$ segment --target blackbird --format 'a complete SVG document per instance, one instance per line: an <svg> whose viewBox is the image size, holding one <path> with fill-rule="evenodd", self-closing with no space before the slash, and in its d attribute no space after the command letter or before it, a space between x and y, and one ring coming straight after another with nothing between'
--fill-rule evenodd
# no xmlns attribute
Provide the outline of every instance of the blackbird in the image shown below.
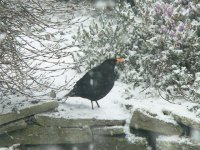
<svg viewBox="0 0 200 150"><path fill-rule="evenodd" d="M115 67L118 61L119 63L124 62L124 58L117 58L115 59L108 59L98 66L97 66L90 70L78 81L76 83L72 90L66 95L63 97L80 97L85 98L91 100L92 110L93 108L93 102L94 100L99 108L100 106L97 101L107 95L110 91L114 85L115 80L116 78L116 74L114 70Z"/></svg>

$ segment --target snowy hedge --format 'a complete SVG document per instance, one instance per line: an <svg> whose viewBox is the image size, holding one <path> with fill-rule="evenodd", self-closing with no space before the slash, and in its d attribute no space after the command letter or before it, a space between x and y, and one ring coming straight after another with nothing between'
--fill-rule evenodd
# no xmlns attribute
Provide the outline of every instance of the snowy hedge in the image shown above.
<svg viewBox="0 0 200 150"><path fill-rule="evenodd" d="M85 64L88 69L99 63L106 58L117 56L122 56L126 58L126 64L121 67L123 73L122 81L126 83L130 83L136 86L142 85L146 87L153 87L160 92L165 93L165 98L174 98L182 96L188 100L199 101L200 95L199 91L200 85L200 5L198 0L177 0L173 1L167 0L163 1L147 0L137 1L136 6L132 8L126 4L117 6L111 11L103 11L97 21L94 21L88 30L81 28L75 38L80 43L83 54L79 56L81 60L85 60Z"/></svg>

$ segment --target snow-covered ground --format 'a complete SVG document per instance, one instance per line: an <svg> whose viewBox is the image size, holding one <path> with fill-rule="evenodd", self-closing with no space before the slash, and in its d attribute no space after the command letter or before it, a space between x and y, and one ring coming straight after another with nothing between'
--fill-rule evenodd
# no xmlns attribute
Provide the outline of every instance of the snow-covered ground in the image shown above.
<svg viewBox="0 0 200 150"><path fill-rule="evenodd" d="M163 114L163 111L171 111L178 114L183 116L187 116L192 119L199 121L200 119L196 114L199 114L200 112L193 113L187 110L189 109L196 105L196 104L183 100L178 100L171 103L163 99L159 95L155 90L149 89L144 90L141 88L131 88L129 85L116 81L114 86L110 93L100 100L99 99L100 108L98 108L94 101L94 110L91 109L91 102L86 99L78 97L74 97L68 98L65 102L65 99L62 99L65 94L69 92L70 88L73 88L73 84L83 76L86 72L88 71L84 69L82 73L76 73L78 72L72 69L68 69L63 74L63 70L53 71L49 72L47 76L50 76L49 82L53 82L52 86L60 90L56 91L56 98L52 98L48 95L42 98L48 99L61 100L59 105L58 112L48 114L57 117L74 118L86 118L109 119L123 119L130 120L131 115L133 111L137 109L141 109L154 114L157 114L157 118L164 120L168 122L173 122L172 118ZM73 36L77 34L78 28L81 26L87 29L91 22L96 19L94 8L86 3L82 3L79 7L75 9L75 3L69 3L62 1L60 1L54 4L55 9L66 10L66 14L60 13L54 13L46 14L45 17L48 21L49 20L62 23L55 27L50 26L47 28L45 33L40 33L41 35L54 34L48 41L44 41L44 44L52 44L56 40L62 39L58 46L63 47L66 45L69 45L73 43ZM27 106L35 102L31 102L30 98L26 97L21 97L17 96L9 101L2 102L0 106L1 113L5 113L11 111L16 111L16 110ZM62 68L66 64L72 64L74 63L71 55L63 58L49 60L49 62L62 62L58 67ZM55 70L56 65L51 66L53 65L47 62L41 65L45 67L49 66ZM80 49L77 47L71 47L64 50L69 51L76 51ZM49 93L51 89L44 88L41 93ZM66 82L70 82L71 86L65 87ZM69 19L70 21L63 22L65 19ZM70 14L67 14L68 10ZM40 45L35 45L39 47ZM64 87L60 89L59 87ZM61 35L60 33L64 33Z"/></svg>
<svg viewBox="0 0 200 150"><path fill-rule="evenodd" d="M116 120L125 119L128 123L132 115L132 112L137 109L141 109L151 113L156 114L158 118L167 122L174 122L173 118L170 117L163 114L163 111L171 111L177 114L188 117L197 121L200 121L200 117L195 114L200 114L200 112L193 113L187 110L197 104L188 102L184 100L178 100L171 103L161 98L157 92L150 89L144 90L141 88L131 88L129 85L116 81L114 86L110 93L100 100L98 102L101 108L98 108L94 101L94 110L92 110L90 101L86 99L78 97L74 97L68 98L65 102L62 98L65 94L69 92L68 87L64 88L60 91L56 91L58 97L52 98L49 96L44 97L49 100L52 99L56 100L61 99L58 111L47 113L44 115L50 115L55 117L72 118L85 118L108 119L118 119ZM50 28L50 27L46 29L46 34L51 33L55 33L61 30L64 34L64 42L59 45L64 47L64 46L71 43L73 41L73 37L77 32L79 26L85 26L86 29L94 18L90 13L93 8L84 9L83 5L81 8L75 11L73 15L74 19L71 20L71 26L65 26L65 24L61 25L56 29ZM63 71L53 72L48 76L53 76L51 79L54 87L58 88L64 85L71 80L72 85L80 78L82 77L87 70L83 71L83 73L79 74L74 69L68 69L64 74L60 73ZM30 98L24 97L15 97L11 100L0 104L0 113L4 113L22 108L27 106L31 104ZM69 56L59 61L65 61L61 64L68 63L73 63L73 59ZM49 16L50 19L55 20L60 19L58 14L58 18L54 13L53 17ZM74 50L78 50L78 47L66 49L66 51ZM67 7L68 3L63 2L62 8ZM52 89L45 89L44 93L49 93ZM56 36L49 40L54 40L58 37ZM59 76L55 77L58 73ZM77 22L74 25L73 22ZM44 64L45 66L49 64ZM72 88L73 86L69 87ZM129 92L126 91L129 90Z"/></svg>

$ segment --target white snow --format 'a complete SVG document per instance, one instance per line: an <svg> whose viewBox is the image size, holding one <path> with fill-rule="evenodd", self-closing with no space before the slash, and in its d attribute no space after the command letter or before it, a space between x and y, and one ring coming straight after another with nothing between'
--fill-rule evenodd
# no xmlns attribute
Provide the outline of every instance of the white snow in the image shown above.
<svg viewBox="0 0 200 150"><path fill-rule="evenodd" d="M200 130L194 129L191 131L191 138L195 143L199 143L200 146Z"/></svg>
<svg viewBox="0 0 200 150"><path fill-rule="evenodd" d="M110 8L114 7L115 3L113 0L96 0L95 5L94 6L99 9L105 9L110 7Z"/></svg>
<svg viewBox="0 0 200 150"><path fill-rule="evenodd" d="M14 146L8 147L1 147L0 150L17 150L19 148L16 148L20 145L16 144L12 145Z"/></svg>
<svg viewBox="0 0 200 150"><path fill-rule="evenodd" d="M182 104L173 104L168 102L164 100L158 96L154 96L147 94L150 91L142 92L141 88L132 89L131 95L132 99L126 100L127 96L126 91L129 86L120 82L115 82L114 86L110 93L100 100L98 102L101 107L99 109L94 101L94 110L92 110L90 100L78 97L72 97L68 98L65 102L60 104L58 108L58 112L46 113L42 115L48 115L61 118L89 118L119 120L126 120L128 125L134 110L139 109L148 114L153 114L154 117L161 120L175 124L178 124L174 120L171 115L166 115L162 112L167 111L172 112L176 114L190 118L200 123L200 119L195 114L191 112L186 109L193 103L185 102ZM130 109L126 109L126 105L131 106Z"/></svg>
<svg viewBox="0 0 200 150"><path fill-rule="evenodd" d="M182 100L180 105L178 104L172 104L166 101L159 96L156 91L152 91L149 89L143 92L141 88L134 89L125 84L120 82L116 82L113 88L109 94L105 97L99 101L98 101L101 107L99 109L94 101L94 110L91 109L91 102L86 99L78 97L72 97L67 99L64 103L60 103L59 112L51 114L58 117L73 118L86 118L109 119L129 119L133 111L137 109L145 110L145 111L156 115L157 118L169 122L175 123L173 119L169 116L164 115L162 111L168 110L183 116L188 116L198 122L200 118L197 118L194 113L188 111L187 108L191 103ZM93 19L94 19L91 14L87 13L87 10L82 9L74 11L74 15L75 14L73 19L71 19L71 26L69 26L69 23L61 25L57 27L49 27L45 29L46 33L39 33L42 34L49 34L58 33L61 31L65 33L62 38L66 39L65 44L69 44L73 41L73 37L76 33L78 31L78 27L82 26L83 27L88 28ZM49 72L48 76L52 76L49 82L53 82L53 86L58 87L63 86L71 80L70 84L73 85L85 73L79 74L73 69L69 69L65 72L60 71L54 72L56 71ZM66 57L59 59L54 58L48 61L56 64L58 62L59 65L54 65L46 63L42 63L41 67L49 67L52 69L65 67L68 63L73 65L73 60L70 55ZM24 107L30 103L26 102L29 99L26 97L15 97L14 100L11 100L11 103L16 105L18 109L23 108L15 104L19 103ZM72 88L73 86L64 88L56 94L58 99L62 98L65 94L69 92L68 88ZM66 51L76 51L80 48L75 47L66 48ZM58 21L64 17L59 17L54 14L53 16L48 18L53 18ZM133 109L129 110L125 110L125 105L131 105ZM10 107L9 106L6 108L1 108L2 112L8 112ZM45 89L42 93L47 93L51 91L51 89ZM127 96L127 89L130 89L131 92ZM55 39L48 41L52 44ZM40 48L40 44L35 44L34 45ZM133 97L129 100L126 100L129 96ZM66 7L67 3L62 6L62 7ZM153 95L147 93L155 93ZM23 37L26 38L28 41L28 37ZM59 44L64 45L62 42ZM93 84L93 81L90 82ZM61 37L57 37L58 39ZM45 97L49 99L51 98Z"/></svg>
<svg viewBox="0 0 200 150"><path fill-rule="evenodd" d="M122 83L116 82L114 87L108 95L100 100L98 102L100 106L100 108L98 108L95 102L93 102L94 106L94 110L92 110L91 104L90 100L78 97L69 97L65 102L60 104L58 110L58 112L52 113L48 113L48 115L52 115L56 117L69 118L87 118L106 119L115 119L120 120L127 119L130 117L130 113L126 110L125 109L123 103L122 94L124 90L125 86L121 86Z"/></svg>
<svg viewBox="0 0 200 150"><path fill-rule="evenodd" d="M167 122L176 123L171 116L164 115L163 111L167 110L180 115L185 116L200 122L200 118L195 115L194 113L190 112L187 108L195 104L188 102L184 100L175 101L175 104L170 103L159 96L158 92L150 89L144 90L141 88L133 88L129 85L117 81L114 86L112 90L105 97L98 101L100 107L99 109L94 101L94 110L92 110L90 100L78 97L70 97L64 102L64 98L60 103L58 108L58 112L53 112L43 113L43 115L48 115L61 118L88 118L122 120L127 120L127 125L125 129L127 133L127 137L132 141L135 136L128 134L129 132L128 126L131 117L134 110L139 109L152 114L155 114L157 119L163 120ZM76 23L71 26L67 26L63 25L64 29L46 28L46 34L50 34L57 33L60 29L65 33L64 37L64 42L59 44L64 47L65 44L69 44L73 41L73 37L78 30L78 26L83 26L87 28L93 19L90 15L86 13L85 16L78 15L78 11L74 13L77 15L72 21L72 25L74 21ZM64 73L61 71L55 72L51 72L48 76L53 76L51 80L56 88L64 86L68 81L72 85L85 74L84 73L78 74L74 69L69 69ZM10 96L13 97L10 101L11 104L7 105L8 102L4 102L0 104L0 113L5 113L10 112L14 107L18 110L31 105L31 103L27 101L31 99L24 97L18 97ZM73 64L73 60L71 56L63 58L58 62L63 62L61 66L57 66L62 68L68 63ZM62 98L65 94L69 92L69 87L64 87L62 91L57 91L57 96L55 100ZM76 51L80 49L76 47L66 49L66 51ZM167 140L175 140L179 137L168 137L170 138L163 137ZM47 93L51 91L51 89L45 89L42 93ZM200 136L199 133L194 132L194 138ZM179 142L187 142L187 139L182 138ZM126 105L133 106L128 110L126 109ZM51 65L52 64L42 64L43 67ZM52 19L57 21L58 17L57 19L54 15ZM53 99L47 96L46 95L45 99ZM0 38L0 42L3 38L1 33ZM85 12L85 10L80 10L80 12ZM37 45L39 49L40 48L38 43ZM55 39L49 41L50 43ZM59 60L52 60L53 62ZM71 89L74 86L70 86ZM127 94L127 89L129 91ZM93 81L90 82L93 84Z"/></svg>
<svg viewBox="0 0 200 150"><path fill-rule="evenodd" d="M2 40L3 41L6 37L7 34L5 33L1 33L0 31L0 44Z"/></svg>

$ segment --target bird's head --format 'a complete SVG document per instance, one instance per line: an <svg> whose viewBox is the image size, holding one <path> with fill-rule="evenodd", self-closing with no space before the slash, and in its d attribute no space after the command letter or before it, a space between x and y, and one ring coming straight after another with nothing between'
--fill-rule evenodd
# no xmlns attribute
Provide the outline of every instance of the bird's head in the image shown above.
<svg viewBox="0 0 200 150"><path fill-rule="evenodd" d="M125 59L121 57L122 58L117 58L115 59L117 63L121 63L125 61Z"/></svg>
<svg viewBox="0 0 200 150"><path fill-rule="evenodd" d="M113 59L108 59L103 62L99 67L102 69L100 70L104 70L101 72L105 72L103 73L107 74L110 73L108 74L112 73L110 74L114 73L114 71L116 64L121 63L125 61L124 58L111 58Z"/></svg>
<svg viewBox="0 0 200 150"><path fill-rule="evenodd" d="M111 58L113 59L109 59L105 60L103 64L105 64L109 65L114 66L118 63L121 63L125 61L125 59L123 58Z"/></svg>

